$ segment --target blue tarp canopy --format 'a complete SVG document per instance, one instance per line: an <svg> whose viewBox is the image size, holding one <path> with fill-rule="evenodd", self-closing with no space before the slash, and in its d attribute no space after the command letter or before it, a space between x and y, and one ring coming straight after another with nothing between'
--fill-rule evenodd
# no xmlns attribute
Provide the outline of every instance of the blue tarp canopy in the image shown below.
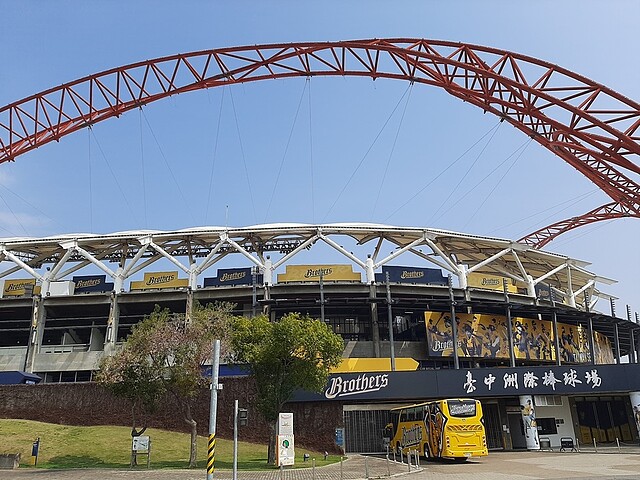
<svg viewBox="0 0 640 480"><path fill-rule="evenodd" d="M42 378L37 375L25 372L19 371L0 371L0 385L17 384L35 384L41 382Z"/></svg>

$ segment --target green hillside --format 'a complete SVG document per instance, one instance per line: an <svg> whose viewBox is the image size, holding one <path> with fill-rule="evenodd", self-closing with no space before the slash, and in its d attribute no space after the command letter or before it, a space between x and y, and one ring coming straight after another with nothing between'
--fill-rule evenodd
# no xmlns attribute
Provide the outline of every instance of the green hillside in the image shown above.
<svg viewBox="0 0 640 480"><path fill-rule="evenodd" d="M21 453L21 467L33 466L33 458L31 454L32 443L39 437L40 446L37 468L129 468L131 445L130 428L117 426L102 426L84 427L50 424L25 420L0 419L0 453ZM188 468L190 438L188 434L155 429L148 429L144 434L150 436L152 445L151 454L151 468ZM257 470L271 468L266 465L267 445L249 443L238 441L238 468L244 470ZM217 439L215 469L232 469L233 441ZM316 458L316 466L338 461L340 457L332 456L325 462L321 453L296 448L296 467L310 466L310 462L303 463L303 454L308 453L312 458ZM206 468L207 442L205 437L198 437L198 468ZM146 467L146 456L140 456L137 469Z"/></svg>

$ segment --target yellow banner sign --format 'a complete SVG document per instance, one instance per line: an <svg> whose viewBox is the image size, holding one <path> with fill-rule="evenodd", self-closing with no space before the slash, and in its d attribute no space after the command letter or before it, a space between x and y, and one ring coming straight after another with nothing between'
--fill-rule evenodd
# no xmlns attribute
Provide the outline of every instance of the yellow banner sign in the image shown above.
<svg viewBox="0 0 640 480"><path fill-rule="evenodd" d="M477 273L470 273L467 277L468 287L476 288L503 291L503 280L506 280L507 290L510 293L517 293L518 291L517 287L513 280L507 278L505 279L500 276Z"/></svg>
<svg viewBox="0 0 640 480"><path fill-rule="evenodd" d="M332 373L375 372L386 372L391 371L391 358L343 358L341 365L331 371ZM395 367L396 371L416 371L419 365L417 361L412 358L406 357L395 358Z"/></svg>
<svg viewBox="0 0 640 480"><path fill-rule="evenodd" d="M188 279L179 279L177 270L172 272L157 272L145 273L143 281L132 281L130 288L132 290L163 289L168 288L179 288L188 286Z"/></svg>
<svg viewBox="0 0 640 480"><path fill-rule="evenodd" d="M4 281L3 292L2 297L17 297L34 294L40 294L40 286L36 286L36 280L32 278L30 279L12 279Z"/></svg>
<svg viewBox="0 0 640 480"><path fill-rule="evenodd" d="M278 283L295 282L319 282L321 275L324 281L352 281L361 282L361 274L353 272L352 265L287 265L285 274L278 274Z"/></svg>

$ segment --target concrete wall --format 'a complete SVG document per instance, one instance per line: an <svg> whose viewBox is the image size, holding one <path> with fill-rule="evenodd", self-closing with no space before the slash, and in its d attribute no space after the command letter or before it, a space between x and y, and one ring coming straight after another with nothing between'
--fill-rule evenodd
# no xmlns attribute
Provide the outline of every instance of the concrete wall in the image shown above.
<svg viewBox="0 0 640 480"><path fill-rule="evenodd" d="M130 406L126 401L114 397L102 387L94 383L53 384L0 386L0 418L16 418L68 425L118 425L131 426ZM234 400L238 398L240 407L249 409L249 426L239 428L239 440L267 443L269 428L254 407L256 393L254 381L246 377L220 379L224 387L219 393L218 400L217 433L218 438L233 439L232 415ZM336 402L313 403L309 402L285 407L285 411L293 411L294 417L296 444L321 451L338 452L334 444L335 427L343 427L342 403ZM174 400L167 397L158 412L150 418L149 426L177 431L189 432L188 427L184 421ZM210 391L206 389L193 401L193 414L197 422L200 435L208 435Z"/></svg>
<svg viewBox="0 0 640 480"><path fill-rule="evenodd" d="M23 347L0 347L0 371L11 371L16 370L20 371L24 370L25 363L27 352L27 346Z"/></svg>
<svg viewBox="0 0 640 480"><path fill-rule="evenodd" d="M552 448L560 448L560 437L570 437L575 441L575 435L569 400L567 397L561 397L563 402L562 406L536 406L535 408L536 418L548 418L552 417L557 419L561 419L565 422L561 424L556 423L558 433L553 435L539 433L541 438L550 438Z"/></svg>
<svg viewBox="0 0 640 480"><path fill-rule="evenodd" d="M100 351L72 351L63 353L39 353L35 355L33 370L34 373L43 372L64 371L96 370L99 362L105 352ZM59 346L60 351L64 352L65 346Z"/></svg>

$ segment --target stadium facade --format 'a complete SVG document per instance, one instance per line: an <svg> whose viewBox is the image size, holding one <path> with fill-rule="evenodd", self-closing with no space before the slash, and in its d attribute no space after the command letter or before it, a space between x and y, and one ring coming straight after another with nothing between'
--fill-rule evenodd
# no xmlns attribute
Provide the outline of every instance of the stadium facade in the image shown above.
<svg viewBox="0 0 640 480"><path fill-rule="evenodd" d="M114 351L135 325L158 305L188 316L195 302L229 301L235 303L237 313L249 316L264 312L274 320L293 310L322 319L345 340L344 360L321 395L299 392L295 402L342 402L344 423L337 426L346 451L379 451L384 448L382 433L392 407L434 398L477 397L483 402L489 448L537 448L565 443L619 442L638 443L640 427L640 326L627 310L625 319L616 315L613 299L601 289L614 282L589 271L585 262L508 240L432 229L366 224L275 224L238 228L207 227L175 231L136 231L102 235L84 234L42 238L7 238L0 240L0 276L3 281L0 303L0 371L22 371L40 376L45 383L90 381L100 359Z"/></svg>

